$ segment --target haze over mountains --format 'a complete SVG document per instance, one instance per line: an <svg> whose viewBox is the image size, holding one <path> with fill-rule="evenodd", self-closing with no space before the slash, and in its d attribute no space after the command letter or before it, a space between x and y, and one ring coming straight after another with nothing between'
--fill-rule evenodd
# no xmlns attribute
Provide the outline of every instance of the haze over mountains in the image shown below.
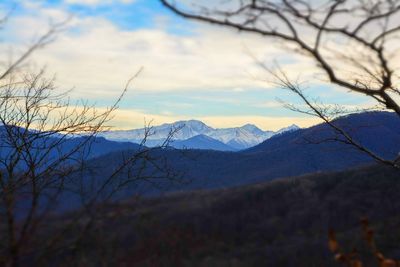
<svg viewBox="0 0 400 267"><path fill-rule="evenodd" d="M172 139L171 146L177 148L203 149L207 149L225 151L233 151L245 149L255 146L270 138L275 135L288 131L292 131L300 129L297 125L292 125L281 129L277 131L263 131L256 126L251 124L247 124L241 127L227 128L213 128L198 120L190 120L186 121L179 121L172 123L168 123L157 126L151 128L146 144L148 146L156 146L162 144L171 131L176 130ZM112 141L140 143L144 137L146 129L141 129L110 131L101 133L98 135Z"/></svg>
<svg viewBox="0 0 400 267"><path fill-rule="evenodd" d="M99 233L115 233L128 240L117 244L127 257L141 257L151 243L164 248L168 241L182 229L185 239L179 238L179 243L195 256L188 255L186 259L196 262L211 251L216 251L222 260L237 255L237 248L244 249L243 266L301 266L296 262L321 262L325 257L323 246L326 242L326 227L332 223L342 231L350 230L355 234L354 223L364 213L374 220L392 219L398 212L400 205L396 205L399 194L398 170L380 167L363 168L341 173L328 174L324 172L344 170L373 163L372 158L342 142L331 142L341 137L330 127L323 123L309 128L276 134L256 146L237 152L195 149L154 148L149 150L144 158L136 160L132 166L121 169L125 162L147 148L130 142L117 142L94 136L89 145L82 148L87 157L83 168L71 174L63 184L63 191L58 194L58 200L51 203L55 208L51 223L42 224L45 235L68 221L68 216L82 205L82 192L91 192L90 187L107 185L99 197L106 197L113 191L112 204L102 207L108 216L98 224L105 228L90 228L94 236ZM400 126L397 114L385 112L369 112L346 116L335 120L335 124L347 130L356 140L381 156L390 159L396 157L400 150ZM58 146L54 153L67 153L88 136L66 139L62 146ZM1 153L7 154L7 140L3 125L0 129ZM26 214L30 204L28 200L18 207L19 216ZM137 196L145 196L139 206L129 202ZM99 243L94 237L84 247L90 248ZM40 205L47 204L49 199L46 195L39 200ZM70 231L63 240L68 240L79 231ZM206 143L210 137L203 135L195 135ZM318 252L312 258L305 252L314 250ZM175 250L160 250L166 255L173 254ZM45 141L50 145L58 140L54 137ZM307 177L289 178L305 174L313 174ZM154 197L173 192L165 198ZM128 213L121 205L132 208ZM215 239L215 229L221 229ZM111 247L116 243L106 243L106 247ZM56 263L61 258L64 254L54 259ZM295 259L293 255L306 255ZM215 266L221 266L219 258ZM108 217L113 212L117 217ZM389 239L386 244L393 246ZM122 170L114 176L116 170ZM134 248L133 252L125 248ZM151 164L146 160L152 158ZM192 240L200 240L198 244ZM214 266L207 262L206 266Z"/></svg>
<svg viewBox="0 0 400 267"><path fill-rule="evenodd" d="M115 182L124 181L130 177L158 177L150 182L146 179L137 181L128 185L116 194L116 198L123 199L129 197L138 192L144 195L156 195L167 192L224 188L252 184L287 177L321 172L342 170L373 163L373 159L362 152L342 142L334 142L331 140L342 138L327 124L323 123L312 127L278 134L253 147L239 151L220 151L216 150L160 148L149 149L145 157L136 159L133 165L118 172ZM385 112L368 112L366 113L354 114L337 119L334 123L347 131L355 140L384 158L393 159L397 156L400 150L400 127L397 114ZM148 148L129 142L118 142L107 140L103 137L93 137L93 139L71 156L81 159L82 155L86 155L85 168L78 176L72 176L70 181L79 180L81 176L85 178L85 186L91 186L90 180L100 184L105 181L129 159L134 158L139 151L146 151ZM50 160L55 156L67 154L88 137L79 137L65 140L63 144L50 151L46 157ZM80 200L66 195L60 209L77 207ZM71 192L78 192L83 184L71 182L67 185ZM8 155L7 140L2 137L2 147L0 154L4 157ZM210 137L203 135L195 135L195 141L202 141L207 145ZM50 138L43 145L50 145L57 142L57 138ZM186 133L194 128L183 128ZM20 165L22 172L27 166ZM227 146L221 141L219 146ZM151 158L151 164L145 160ZM66 162L74 164L74 160ZM111 190L115 184L111 184Z"/></svg>
<svg viewBox="0 0 400 267"><path fill-rule="evenodd" d="M324 123L308 128L293 130L283 129L281 134L269 132L270 137L263 131L251 125L230 129L213 129L200 122L189 121L177 134L176 138L184 139L173 142L176 148L193 148L188 150L172 149L153 149L149 152L172 169L185 174L185 178L191 181L190 188L211 188L247 184L274 179L281 177L293 176L322 171L334 171L371 163L372 159L353 147L340 142L331 141L340 137L334 130ZM384 158L392 159L396 157L400 151L400 127L398 123L398 118L395 114L387 112L367 112L347 116L337 119L334 123L347 130L355 140ZM103 137L95 137L83 147L71 155L80 158L85 155L88 164L93 166L95 176L101 177L112 171L120 165L122 161L145 147L132 143L133 139L127 139L135 133L138 137L141 130L107 132L109 138L119 142L108 140ZM251 136L249 132L260 138L263 133L266 140L255 146L235 152L229 150L230 146L222 141L232 144L235 139L235 133ZM85 137L65 139L62 144L51 150L46 157L50 158L68 153L74 150L76 146L85 142ZM9 153L7 138L2 136L4 127L0 127L1 146L0 155L6 157ZM37 147L49 146L59 142L56 137L43 140ZM170 126L179 126L181 122L159 126L154 128L168 134ZM154 141L159 141L163 134L157 130L152 136ZM200 133L204 131L215 137L218 133L221 141ZM211 142L215 149L210 149ZM132 142L121 142L129 140Z"/></svg>
<svg viewBox="0 0 400 267"><path fill-rule="evenodd" d="M295 176L325 171L337 171L373 163L373 159L355 148L340 141L331 141L335 139L339 140L343 138L326 124L322 123L313 127L291 131L276 135L253 147L237 152L191 149L184 151L177 149L159 149L152 152L154 158L160 158L160 162L169 165L170 169L182 174L188 183L171 185L170 182L161 181L159 187L168 191L202 189L220 188L250 184L291 176ZM337 119L334 123L346 130L360 143L384 158L392 159L396 157L400 150L400 128L397 115L387 112L368 112L364 113L354 114ZM97 168L96 177L104 176L108 173L133 151L126 150L124 155L117 151L94 159L89 163Z"/></svg>

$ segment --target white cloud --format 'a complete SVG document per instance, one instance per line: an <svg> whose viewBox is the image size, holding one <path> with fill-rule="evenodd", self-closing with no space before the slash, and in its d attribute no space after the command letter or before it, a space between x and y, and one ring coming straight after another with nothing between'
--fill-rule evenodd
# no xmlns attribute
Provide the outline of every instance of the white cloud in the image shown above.
<svg viewBox="0 0 400 267"><path fill-rule="evenodd" d="M49 70L56 73L59 81L66 88L75 87L76 94L85 95L95 93L100 96L109 94L111 90L120 89L124 82L142 66L145 70L135 82L135 90L157 91L180 90L197 90L217 88L234 88L243 92L247 88L260 88L268 86L263 79L268 75L258 67L248 51L257 58L267 62L272 62L279 56L284 57L286 52L277 49L263 38L253 35L239 35L235 32L202 24L196 26L194 35L180 35L168 33L162 26L152 29L122 30L106 19L98 17L74 17L70 22L71 30L60 34L55 42L34 55L35 63L48 65ZM48 28L49 18L53 20L64 20L70 14L62 9L46 8L39 5L30 6L34 15L16 17L9 32L20 39L21 43L28 44L33 32L37 36ZM303 71L314 66L300 61L292 65L297 67L286 66L297 74L300 64ZM98 0L86 0L79 3L98 3ZM30 27L21 27L21 25L30 25Z"/></svg>
<svg viewBox="0 0 400 267"><path fill-rule="evenodd" d="M128 30L121 30L108 20L98 17L74 17L70 23L71 30L60 34L55 42L34 54L33 60L38 65L46 65L49 71L56 74L58 83L62 89L75 88L73 92L74 96L97 100L114 99L119 94L125 83L140 67L144 67L144 71L133 83L132 95L137 91L181 91L199 90L208 91L214 89L228 88L243 95L250 88L267 88L265 81L266 73L258 67L248 52L266 62L271 63L277 58L286 56L286 52L277 49L264 39L255 35L239 35L235 32L200 24L192 35L179 35L169 33L162 28ZM70 14L61 9L44 8L37 5L30 7L35 15L16 16L10 23L11 27L8 32L14 40L19 40L19 47L25 47L34 35L38 35L48 28L48 18L62 20ZM258 116L224 116L212 117L197 117L215 127L239 126L246 123L253 122L263 128L275 130L294 122L302 126L308 126L314 123L313 119L278 118ZM167 111L159 114L148 114L135 110L120 110L116 112L115 126L123 128L132 128L144 126L135 123L153 119L155 124L190 118L171 114ZM305 72L315 66L306 61L297 60L296 62L284 66L289 75L298 75L298 68ZM100 1L90 0L84 2L93 4ZM231 100L220 98L221 103ZM30 27L21 27L21 25L30 25ZM13 47L18 47L14 42Z"/></svg>
<svg viewBox="0 0 400 267"><path fill-rule="evenodd" d="M180 120L198 119L210 126L215 128L238 127L250 123L254 124L265 130L273 130L275 131L294 123L301 127L308 127L316 124L321 123L320 119L313 117L300 117L286 116L282 117L262 116L211 116L189 117L183 115L179 116L167 114L154 114L144 113L143 111L132 109L120 109L114 112L115 117L111 123L115 129L125 129L142 128L147 123L151 122L151 125L159 125L163 123L171 123Z"/></svg>
<svg viewBox="0 0 400 267"><path fill-rule="evenodd" d="M68 87L75 86L80 93L85 94L96 91L97 94L106 94L110 90L119 88L139 67L144 67L144 71L135 82L135 90L157 91L174 90L197 90L217 88L258 88L268 86L260 77L265 77L266 73L255 64L253 59L245 52L248 46L256 56L272 62L274 58L282 54L279 50L266 45L264 39L249 35L239 37L234 33L204 26L194 35L174 35L158 29L142 29L131 31L122 31L108 21L98 18L85 18L74 22L79 33L61 35L57 41L34 56L37 62L48 65L51 70L57 73L57 77L62 84ZM302 70L312 67L300 62ZM294 70L297 74L299 63Z"/></svg>
<svg viewBox="0 0 400 267"><path fill-rule="evenodd" d="M265 108L282 108L284 105L285 104L277 100L274 101L266 101L259 104L257 104L254 106Z"/></svg>

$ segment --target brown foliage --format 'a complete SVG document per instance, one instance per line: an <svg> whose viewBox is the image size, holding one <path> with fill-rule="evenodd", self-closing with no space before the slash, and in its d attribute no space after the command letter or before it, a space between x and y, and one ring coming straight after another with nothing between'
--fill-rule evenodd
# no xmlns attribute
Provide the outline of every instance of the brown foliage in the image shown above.
<svg viewBox="0 0 400 267"><path fill-rule="evenodd" d="M328 245L329 249L334 255L334 259L339 262L345 264L350 267L362 267L363 263L361 257L355 248L350 252L345 252L340 246L336 238L334 230L330 228L328 235ZM362 218L360 223L361 223L363 234L364 239L370 250L376 259L379 267L400 267L400 260L396 260L385 257L383 253L377 248L374 237L374 230L369 226L369 222L367 218Z"/></svg>

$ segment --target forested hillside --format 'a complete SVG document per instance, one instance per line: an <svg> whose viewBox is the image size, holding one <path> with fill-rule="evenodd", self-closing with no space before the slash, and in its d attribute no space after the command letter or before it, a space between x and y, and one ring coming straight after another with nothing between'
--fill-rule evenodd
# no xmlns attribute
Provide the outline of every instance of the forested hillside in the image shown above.
<svg viewBox="0 0 400 267"><path fill-rule="evenodd" d="M94 224L89 236L79 249L79 254L54 254L50 261L62 260L67 266L75 261L85 259L92 267L102 263L136 266L338 266L327 246L328 229L333 228L338 232L338 239L349 251L355 246L368 260L368 266L378 266L364 245L359 222L361 217L368 217L377 235L377 244L387 257L400 258L399 240L400 236L400 172L391 168L373 165L365 168L342 172L317 174L300 177L289 178L237 188L174 194L165 197L139 200L132 198L123 203L104 207L104 211L107 216ZM51 225L68 223L68 215L61 220L54 218ZM79 225L75 231L79 234Z"/></svg>

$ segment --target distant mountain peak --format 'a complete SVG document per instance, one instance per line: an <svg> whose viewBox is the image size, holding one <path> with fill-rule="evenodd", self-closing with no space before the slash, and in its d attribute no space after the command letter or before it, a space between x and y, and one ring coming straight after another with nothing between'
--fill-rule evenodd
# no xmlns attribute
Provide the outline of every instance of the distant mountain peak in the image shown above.
<svg viewBox="0 0 400 267"><path fill-rule="evenodd" d="M184 120L178 121L167 125L169 125L178 128L182 128L184 127L198 130L202 131L207 130L211 130L212 128L201 121L192 119L193 120Z"/></svg>
<svg viewBox="0 0 400 267"><path fill-rule="evenodd" d="M203 122L198 120L186 120L188 121L183 121L184 124L189 126L198 127L204 127L211 128L211 127L207 125Z"/></svg>
<svg viewBox="0 0 400 267"><path fill-rule="evenodd" d="M177 121L173 123L170 124L179 124L194 125L202 125L206 126L206 124L199 120L191 119L189 120L183 120Z"/></svg>
<svg viewBox="0 0 400 267"><path fill-rule="evenodd" d="M264 131L257 127L256 125L248 123L240 127L226 128L213 128L207 125L203 121L192 119L190 120L182 120L171 123L165 123L159 126L152 127L151 135L147 137L148 142L145 145L153 146L162 143L168 136L172 130L177 130L172 139L176 141L184 141L197 136L196 140L210 138L215 141L218 141L237 150L245 149L259 144L274 135L287 131L291 131L300 128L294 124L288 127L282 129L277 132L269 131ZM145 131L142 129L133 129L135 130L123 131L111 131L99 134L109 140L118 141L123 141L140 142L143 137Z"/></svg>
<svg viewBox="0 0 400 267"><path fill-rule="evenodd" d="M290 126L286 127L287 128L300 129L300 127L299 126L295 124L291 124Z"/></svg>
<svg viewBox="0 0 400 267"><path fill-rule="evenodd" d="M282 128L275 133L279 134L285 132L299 130L297 129L301 129L300 127L295 124L292 124L292 125Z"/></svg>
<svg viewBox="0 0 400 267"><path fill-rule="evenodd" d="M211 150L228 151L235 151L236 149L220 141L203 134L202 134L183 140L174 141L171 145L176 148L199 149L207 149Z"/></svg>
<svg viewBox="0 0 400 267"><path fill-rule="evenodd" d="M250 130L262 130L256 126L257 125L251 124L246 124L242 126L239 128Z"/></svg>

